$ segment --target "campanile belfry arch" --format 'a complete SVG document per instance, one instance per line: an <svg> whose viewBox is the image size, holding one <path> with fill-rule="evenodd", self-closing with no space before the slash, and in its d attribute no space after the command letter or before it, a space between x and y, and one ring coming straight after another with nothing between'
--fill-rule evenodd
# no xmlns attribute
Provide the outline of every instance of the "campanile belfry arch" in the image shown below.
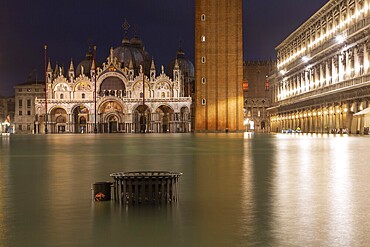
<svg viewBox="0 0 370 247"><path fill-rule="evenodd" d="M243 130L243 91L242 87L243 73L243 47L242 24L242 0L195 0L195 75L196 85L195 108L195 132L220 132L227 131L234 132Z"/></svg>

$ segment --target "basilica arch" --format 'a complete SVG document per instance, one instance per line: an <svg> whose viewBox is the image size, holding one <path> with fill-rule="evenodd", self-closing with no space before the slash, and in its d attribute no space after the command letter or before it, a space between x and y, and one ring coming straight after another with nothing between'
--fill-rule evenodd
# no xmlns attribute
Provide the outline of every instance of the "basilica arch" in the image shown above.
<svg viewBox="0 0 370 247"><path fill-rule="evenodd" d="M114 72L114 68L112 68L113 71L105 73L98 78L97 85L97 91L100 97L106 96L125 97L126 95L127 85L126 81L127 81L126 77L120 73L116 72Z"/></svg>
<svg viewBox="0 0 370 247"><path fill-rule="evenodd" d="M151 122L151 112L150 108L146 105L142 105L142 104L135 107L135 109L133 111L133 124L134 130L137 134L138 133L152 132L152 129L149 123Z"/></svg>
<svg viewBox="0 0 370 247"><path fill-rule="evenodd" d="M108 133L120 132L124 132L125 130L125 125L124 123L125 115L123 111L123 105L118 101L114 99L109 99L100 104L100 105L98 109L99 128L99 132Z"/></svg>
<svg viewBox="0 0 370 247"><path fill-rule="evenodd" d="M191 116L190 109L187 107L182 107L180 110L180 118L179 120L181 124L180 123L180 127L177 132L183 132L188 133L186 132L191 132Z"/></svg>
<svg viewBox="0 0 370 247"><path fill-rule="evenodd" d="M57 106L52 109L51 109L50 113L48 117L48 128L51 133L61 133L68 132L68 116L67 112L64 108Z"/></svg>
<svg viewBox="0 0 370 247"><path fill-rule="evenodd" d="M159 118L159 122L160 126L159 128L159 132L166 133L170 132L174 132L172 126L173 128L172 124L174 120L174 111L170 106L166 105L160 105L156 110L156 112Z"/></svg>
<svg viewBox="0 0 370 247"><path fill-rule="evenodd" d="M71 132L78 133L86 133L90 131L90 127L88 126L89 118L89 110L86 106L82 105L78 105L73 108L71 114L72 112L73 125L71 131Z"/></svg>

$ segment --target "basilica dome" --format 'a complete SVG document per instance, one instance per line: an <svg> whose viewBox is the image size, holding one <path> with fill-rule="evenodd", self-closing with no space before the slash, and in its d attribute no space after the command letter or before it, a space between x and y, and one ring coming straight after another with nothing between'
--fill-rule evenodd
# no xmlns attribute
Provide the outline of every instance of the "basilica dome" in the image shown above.
<svg viewBox="0 0 370 247"><path fill-rule="evenodd" d="M177 52L176 59L172 60L167 67L167 73L172 79L173 77L173 72L176 62L176 60L184 80L184 96L194 97L195 89L194 67L193 63L188 59L185 56L185 55L184 51L180 48Z"/></svg>
<svg viewBox="0 0 370 247"><path fill-rule="evenodd" d="M144 46L141 40L136 36L129 40L126 36L122 41L122 42L121 46L114 48L113 52L113 56L117 58L117 61L121 63L123 67L127 67L128 69L130 65L130 61L132 61L132 65L135 71L136 76L137 75L139 71L140 65L143 65L143 60L145 60L145 73L149 75L150 65L151 59L149 54L146 50L145 52Z"/></svg>
<svg viewBox="0 0 370 247"><path fill-rule="evenodd" d="M173 71L175 64L177 58L177 60L178 64L182 74L185 78L193 80L194 78L194 66L192 62L188 59L185 57L185 53L180 47L179 50L177 52L176 59L173 60L168 64L167 69L167 73L172 79L173 77Z"/></svg>
<svg viewBox="0 0 370 247"><path fill-rule="evenodd" d="M90 75L90 72L93 60L93 54L91 50L91 48L89 48L88 53L87 51L85 59L78 64L76 70L76 76L78 76L82 74L86 75L86 76Z"/></svg>

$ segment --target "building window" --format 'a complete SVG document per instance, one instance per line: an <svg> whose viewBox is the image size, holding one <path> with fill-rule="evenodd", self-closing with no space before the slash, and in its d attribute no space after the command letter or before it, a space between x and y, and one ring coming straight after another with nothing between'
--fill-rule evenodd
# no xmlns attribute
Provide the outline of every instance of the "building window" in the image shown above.
<svg viewBox="0 0 370 247"><path fill-rule="evenodd" d="M206 78L204 77L202 77L202 84L206 84Z"/></svg>
<svg viewBox="0 0 370 247"><path fill-rule="evenodd" d="M204 97L201 102L203 104L201 105L206 105L206 99Z"/></svg>
<svg viewBox="0 0 370 247"><path fill-rule="evenodd" d="M22 125L19 125L18 128L21 132L22 129Z"/></svg>
<svg viewBox="0 0 370 247"><path fill-rule="evenodd" d="M31 125L29 124L27 124L27 129L28 131L31 130Z"/></svg>
<svg viewBox="0 0 370 247"><path fill-rule="evenodd" d="M82 93L82 99L85 99L85 93Z"/></svg>
<svg viewBox="0 0 370 247"><path fill-rule="evenodd" d="M22 92L22 89L18 89L18 92Z"/></svg>
<svg viewBox="0 0 370 247"><path fill-rule="evenodd" d="M269 83L267 80L265 83L265 91L269 91Z"/></svg>
<svg viewBox="0 0 370 247"><path fill-rule="evenodd" d="M203 64L206 63L206 58L203 56L201 59L201 61Z"/></svg>
<svg viewBox="0 0 370 247"><path fill-rule="evenodd" d="M28 110L27 113L27 115L31 115L31 111Z"/></svg>
<svg viewBox="0 0 370 247"><path fill-rule="evenodd" d="M29 88L27 88L27 92L31 92L31 89Z"/></svg>
<svg viewBox="0 0 370 247"><path fill-rule="evenodd" d="M201 37L201 41L204 42L206 41L206 39L205 35L202 35Z"/></svg>
<svg viewBox="0 0 370 247"><path fill-rule="evenodd" d="M248 81L243 81L243 91L248 92L249 86Z"/></svg>
<svg viewBox="0 0 370 247"><path fill-rule="evenodd" d="M60 94L60 99L64 99L64 94Z"/></svg>
<svg viewBox="0 0 370 247"><path fill-rule="evenodd" d="M206 18L205 14L202 14L201 17L201 21L205 21L206 19Z"/></svg>
<svg viewBox="0 0 370 247"><path fill-rule="evenodd" d="M19 116L22 116L22 111L19 111Z"/></svg>
<svg viewBox="0 0 370 247"><path fill-rule="evenodd" d="M29 99L27 99L27 108L30 108L31 106L31 100Z"/></svg>
<svg viewBox="0 0 370 247"><path fill-rule="evenodd" d="M20 98L19 103L20 104L18 104L20 108L23 106L23 102Z"/></svg>

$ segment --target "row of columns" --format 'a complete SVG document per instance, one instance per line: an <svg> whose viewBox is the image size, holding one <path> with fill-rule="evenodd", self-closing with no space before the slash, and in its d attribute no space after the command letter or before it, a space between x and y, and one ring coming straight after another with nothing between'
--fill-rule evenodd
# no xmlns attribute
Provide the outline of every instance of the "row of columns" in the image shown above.
<svg viewBox="0 0 370 247"><path fill-rule="evenodd" d="M151 118L147 122L146 132L158 133L167 132L175 133L178 132L191 132L191 123L190 114L184 113L170 113L168 119L168 124L164 124L163 119L163 113L151 113ZM73 114L65 114L66 120L65 122L56 122L57 116L53 115L49 115L50 121L47 122L47 128L49 133L59 133L63 132L70 133L93 133L95 128L94 115L91 114L87 115L86 124L75 123ZM99 114L96 118L101 120L96 123L98 132L103 133L112 132L112 128L116 132L126 132L124 133L140 132L140 118L136 121L132 121L133 114L125 114L124 122L121 122L120 118L117 118L117 121L111 122L102 115ZM37 133L44 133L45 127L45 122L35 122L35 126L40 131ZM92 122L88 120L92 118Z"/></svg>
<svg viewBox="0 0 370 247"><path fill-rule="evenodd" d="M351 105L350 110L346 105L338 106L324 107L298 112L280 113L270 117L271 132L281 132L285 130L300 130L306 133L341 133L364 134L364 122L363 118L354 116L355 112L363 109L365 104L361 103L359 109L358 108L356 103Z"/></svg>

